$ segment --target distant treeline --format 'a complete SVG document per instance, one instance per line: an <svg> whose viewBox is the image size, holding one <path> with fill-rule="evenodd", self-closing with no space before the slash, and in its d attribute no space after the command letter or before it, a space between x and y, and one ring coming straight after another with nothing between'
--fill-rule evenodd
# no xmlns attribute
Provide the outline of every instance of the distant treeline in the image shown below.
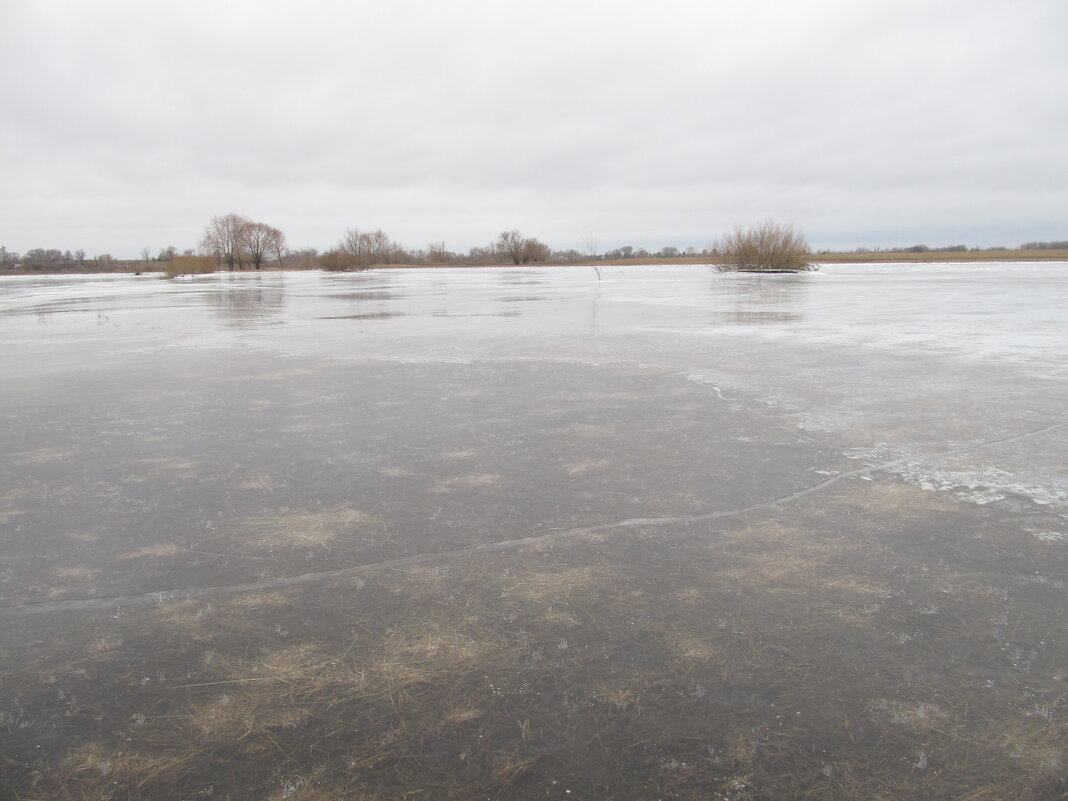
<svg viewBox="0 0 1068 801"><path fill-rule="evenodd" d="M820 254L839 253L853 253L860 254L883 253L923 253L960 252L998 250L1008 250L1005 246L983 247L969 247L965 245L931 246L922 244L903 247L860 247L847 251L821 250ZM1026 245L1019 249L1028 249Z"/></svg>
<svg viewBox="0 0 1068 801"><path fill-rule="evenodd" d="M258 270L267 265L288 269L360 270L375 266L404 265L477 265L547 263L585 263L599 261L673 259L686 256L696 257L709 255L709 249L664 247L654 252L628 245L601 253L591 238L584 249L552 249L536 238L527 236L517 230L503 231L494 241L461 252L448 249L444 242L413 249L394 240L381 230L367 231L350 228L332 248L322 251L315 248L289 248L281 230L236 214L228 214L210 219L197 249L180 250L172 245L157 251L143 247L140 259L118 260L107 254L88 257L84 250L71 251L37 248L19 254L0 246L0 269L24 272L139 272L158 271L173 275L219 270Z"/></svg>
<svg viewBox="0 0 1068 801"><path fill-rule="evenodd" d="M703 248L666 246L654 251L629 245L607 250L600 250L590 235L582 249L554 249L515 230L502 232L496 240L463 252L449 250L444 243L432 243L425 248L413 249L394 241L382 230L366 231L350 228L335 246L322 252L315 248L289 248L281 230L233 213L211 219L197 248L180 251L172 245L157 251L143 247L140 259L117 260L107 253L89 257L84 250L32 249L20 254L0 245L0 271L35 272L138 272L159 271L170 275L219 269L258 269L269 264L285 269L355 270L388 265L473 265L547 263L577 263L697 259L714 257L712 244ZM913 254L992 251L1009 251L1006 247L981 248L964 245L933 246L918 244L906 247L859 247L850 251L819 250L816 255L847 254ZM1026 242L1018 250L1068 250L1068 240Z"/></svg>
<svg viewBox="0 0 1068 801"><path fill-rule="evenodd" d="M1068 249L1068 240L1047 242L1043 241L1025 243L1019 247L1022 249L1031 250L1053 250Z"/></svg>
<svg viewBox="0 0 1068 801"><path fill-rule="evenodd" d="M850 250L820 250L818 254L844 253L863 254L886 253L937 253L1002 251L1019 250L1023 251L1036 250L1053 250L1068 249L1068 240L1047 242L1030 242L1022 244L1017 248L1012 248L1000 245L987 247L970 247L964 244L941 246L931 246L924 244L920 244L904 247L860 247Z"/></svg>

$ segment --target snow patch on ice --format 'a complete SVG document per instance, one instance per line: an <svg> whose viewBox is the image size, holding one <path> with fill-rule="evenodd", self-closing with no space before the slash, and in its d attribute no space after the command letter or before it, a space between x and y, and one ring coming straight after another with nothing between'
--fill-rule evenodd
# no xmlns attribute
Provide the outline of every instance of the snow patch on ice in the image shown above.
<svg viewBox="0 0 1068 801"><path fill-rule="evenodd" d="M918 462L907 462L892 468L888 471L925 490L949 492L961 500L981 505L1007 500L1012 496L1026 499L1037 505L1053 507L1068 506L1068 488L1045 481L1033 479L1024 479L1014 473L992 466L966 470L939 467Z"/></svg>
<svg viewBox="0 0 1068 801"><path fill-rule="evenodd" d="M1032 534L1036 539L1047 542L1063 542L1068 541L1068 533L1063 532L1047 531L1038 532L1032 531Z"/></svg>

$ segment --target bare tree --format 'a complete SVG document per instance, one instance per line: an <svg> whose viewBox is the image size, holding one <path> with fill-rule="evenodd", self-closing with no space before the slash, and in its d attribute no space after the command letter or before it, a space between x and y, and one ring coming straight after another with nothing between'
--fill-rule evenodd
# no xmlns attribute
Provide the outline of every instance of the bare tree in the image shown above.
<svg viewBox="0 0 1068 801"><path fill-rule="evenodd" d="M256 270L260 269L264 260L271 251L273 235L276 229L263 223L257 222L247 222L240 230L240 246L250 262Z"/></svg>
<svg viewBox="0 0 1068 801"><path fill-rule="evenodd" d="M396 247L386 234L380 229L379 229L367 235L368 248L371 259L371 264L386 264L390 263L392 254Z"/></svg>
<svg viewBox="0 0 1068 801"><path fill-rule="evenodd" d="M370 266L370 258L366 236L354 228L350 228L339 242L336 251L340 259L335 269L361 269Z"/></svg>
<svg viewBox="0 0 1068 801"><path fill-rule="evenodd" d="M543 261L549 258L550 252L548 247L536 239L532 238L526 238L517 230L501 232L494 245L495 251L511 260L513 264L525 264L531 261Z"/></svg>
<svg viewBox="0 0 1068 801"><path fill-rule="evenodd" d="M257 270L261 268L265 260L270 257L277 258L281 267L286 248L285 236L280 230L261 222L255 222L241 215L229 214L212 218L207 227L201 241L201 251L213 256L230 270L243 268L248 262Z"/></svg>
<svg viewBox="0 0 1068 801"><path fill-rule="evenodd" d="M231 271L236 267L243 268L244 247L243 242L244 228L252 222L246 217L232 213L219 217L213 217L209 223L201 241L201 247L204 252L214 256Z"/></svg>
<svg viewBox="0 0 1068 801"><path fill-rule="evenodd" d="M523 253L523 263L547 261L551 255L551 251L549 247L535 238L528 238L524 240Z"/></svg>
<svg viewBox="0 0 1068 801"><path fill-rule="evenodd" d="M518 230L504 231L500 234L495 244L496 251L506 256L516 265L522 263L523 259L523 254L524 238Z"/></svg>
<svg viewBox="0 0 1068 801"><path fill-rule="evenodd" d="M405 255L403 249L389 238L381 229L371 232L361 232L354 228L348 230L335 249L340 255L344 266L340 269L364 269L377 264L388 264L403 260Z"/></svg>
<svg viewBox="0 0 1068 801"><path fill-rule="evenodd" d="M426 258L427 263L434 264L442 264L447 263L447 256L444 242L435 242L428 245L427 249Z"/></svg>
<svg viewBox="0 0 1068 801"><path fill-rule="evenodd" d="M592 259L598 256L598 243L592 232L588 232L585 236L584 240L585 252L588 257Z"/></svg>
<svg viewBox="0 0 1068 801"><path fill-rule="evenodd" d="M277 260L280 268L284 267L284 259L287 249L286 238L284 233L280 230L276 228L270 228L268 252Z"/></svg>
<svg viewBox="0 0 1068 801"><path fill-rule="evenodd" d="M311 269L320 265L320 256L319 251L315 248L304 248L295 250L287 249L285 253L285 259L289 264L297 269Z"/></svg>

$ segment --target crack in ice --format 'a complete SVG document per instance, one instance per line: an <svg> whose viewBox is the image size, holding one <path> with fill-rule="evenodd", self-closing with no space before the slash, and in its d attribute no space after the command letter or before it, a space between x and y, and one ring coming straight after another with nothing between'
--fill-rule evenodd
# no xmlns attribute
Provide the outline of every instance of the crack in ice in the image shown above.
<svg viewBox="0 0 1068 801"><path fill-rule="evenodd" d="M367 573L459 558L480 553L493 553L585 534L619 529L691 523L739 516L759 510L774 509L824 489L846 479L888 471L904 463L932 461L1024 440L1065 427L1067 423L1058 423L1043 428L996 440L956 448L932 454L905 457L841 473L795 492L742 507L693 515L649 518L632 518L589 526L582 526L524 538L486 543L445 551L426 553L358 565L332 571L314 572L214 587L197 587L86 599L72 599L36 602L0 608L0 619L66 611L80 612L111 609L126 606L157 604L286 588L357 577Z"/></svg>

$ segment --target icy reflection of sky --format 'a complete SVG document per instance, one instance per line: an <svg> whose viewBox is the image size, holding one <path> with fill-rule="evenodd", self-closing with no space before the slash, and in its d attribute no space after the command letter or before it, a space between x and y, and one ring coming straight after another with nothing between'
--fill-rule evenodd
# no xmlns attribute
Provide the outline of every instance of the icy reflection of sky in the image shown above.
<svg viewBox="0 0 1068 801"><path fill-rule="evenodd" d="M6 277L0 280L0 335L7 341L95 344L110 347L249 346L317 356L392 359L556 358L655 361L663 342L650 349L650 340L667 336L680 367L701 369L712 340L787 340L793 345L815 344L862 353L889 351L1007 364L1043 376L1068 375L1068 265L1056 264L1011 264L826 266L820 273L782 276L726 275L691 266L604 267L601 281L591 268L498 268L443 270L380 270L354 274L286 273L219 275L168 282L150 276Z"/></svg>

